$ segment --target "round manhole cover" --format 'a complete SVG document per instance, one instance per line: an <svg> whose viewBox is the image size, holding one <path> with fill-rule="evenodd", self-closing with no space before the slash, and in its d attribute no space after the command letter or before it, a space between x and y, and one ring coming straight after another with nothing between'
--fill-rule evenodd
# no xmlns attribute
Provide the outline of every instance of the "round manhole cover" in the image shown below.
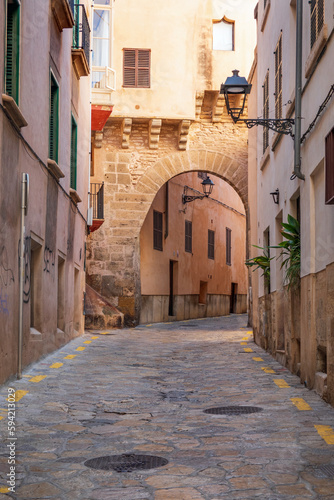
<svg viewBox="0 0 334 500"><path fill-rule="evenodd" d="M121 454L123 455L104 456L87 460L84 464L86 466L94 469L105 470L113 470L117 472L131 472L134 470L146 470L164 466L168 464L168 460L164 458L156 456L128 454Z"/></svg>
<svg viewBox="0 0 334 500"><path fill-rule="evenodd" d="M246 406L229 406L225 407L211 408L204 410L204 412L210 414L223 415L232 415L247 414L254 413L262 411L262 408L258 407Z"/></svg>

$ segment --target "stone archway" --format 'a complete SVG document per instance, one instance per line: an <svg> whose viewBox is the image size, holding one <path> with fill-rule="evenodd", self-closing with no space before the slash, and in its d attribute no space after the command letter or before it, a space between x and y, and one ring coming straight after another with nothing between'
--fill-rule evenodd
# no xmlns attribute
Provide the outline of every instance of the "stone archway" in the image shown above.
<svg viewBox="0 0 334 500"><path fill-rule="evenodd" d="M115 179L115 184L106 184L106 205L109 209L111 218L109 226L113 228L117 223L117 229L109 229L108 225L98 232L92 239L88 238L88 248L87 283L93 287L97 292L108 300L124 314L126 324L131 325L137 324L139 319L141 294L140 287L140 255L139 240L140 230L154 198L161 187L172 178L182 173L194 171L206 171L218 176L231 185L239 195L244 204L248 221L247 174L247 159L238 161L218 151L203 149L192 149L187 151L172 153L159 160L136 179L136 183L131 183L131 171L129 166L127 172L122 174ZM113 153L116 172L117 165L121 165L124 172L127 156L125 152ZM127 176L127 183L120 187L121 175Z"/></svg>

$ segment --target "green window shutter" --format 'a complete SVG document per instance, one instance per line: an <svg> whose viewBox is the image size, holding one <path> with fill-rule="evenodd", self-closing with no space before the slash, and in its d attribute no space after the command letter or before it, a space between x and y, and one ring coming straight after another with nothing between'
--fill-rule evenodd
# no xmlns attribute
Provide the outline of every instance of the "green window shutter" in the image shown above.
<svg viewBox="0 0 334 500"><path fill-rule="evenodd" d="M76 190L77 186L77 125L72 115L71 124L71 146L70 169L70 186L71 188Z"/></svg>
<svg viewBox="0 0 334 500"><path fill-rule="evenodd" d="M49 128L49 158L57 162L58 160L58 144L59 122L59 88L55 78L51 74L50 87L50 105Z"/></svg>
<svg viewBox="0 0 334 500"><path fill-rule="evenodd" d="M16 2L9 2L8 0L7 5L6 43L5 66L5 92L14 99L18 105L19 89L19 44L20 36L19 38L20 18L20 5Z"/></svg>

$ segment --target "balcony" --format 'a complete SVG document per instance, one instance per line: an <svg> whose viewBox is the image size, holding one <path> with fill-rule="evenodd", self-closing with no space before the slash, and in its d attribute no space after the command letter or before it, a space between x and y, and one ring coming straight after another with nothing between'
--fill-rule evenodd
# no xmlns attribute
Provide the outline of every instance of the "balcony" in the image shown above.
<svg viewBox="0 0 334 500"><path fill-rule="evenodd" d="M92 222L90 226L90 232L94 232L103 224L104 220L104 183L90 183L90 210L92 214Z"/></svg>
<svg viewBox="0 0 334 500"><path fill-rule="evenodd" d="M72 61L77 77L88 76L90 72L90 28L84 4L75 4L74 0L70 0L71 8L74 16L74 20L72 48Z"/></svg>
<svg viewBox="0 0 334 500"><path fill-rule="evenodd" d="M67 28L72 28L74 24L73 9L71 10L68 0L51 0L51 8L58 27L60 31Z"/></svg>

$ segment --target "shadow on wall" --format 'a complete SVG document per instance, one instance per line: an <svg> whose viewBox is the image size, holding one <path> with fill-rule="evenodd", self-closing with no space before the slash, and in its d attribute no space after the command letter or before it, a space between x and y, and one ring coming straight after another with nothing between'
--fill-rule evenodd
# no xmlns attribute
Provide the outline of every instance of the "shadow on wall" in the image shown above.
<svg viewBox="0 0 334 500"><path fill-rule="evenodd" d="M85 329L96 330L118 328L122 328L124 325L124 314L122 313L114 306L88 285L86 284L85 320Z"/></svg>

